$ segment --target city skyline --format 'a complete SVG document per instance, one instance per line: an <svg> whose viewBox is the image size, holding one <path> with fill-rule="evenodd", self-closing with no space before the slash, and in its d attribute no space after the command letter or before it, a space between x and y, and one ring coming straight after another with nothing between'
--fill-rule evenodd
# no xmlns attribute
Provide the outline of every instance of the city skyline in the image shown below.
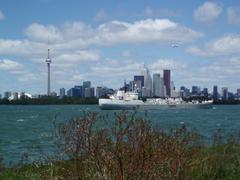
<svg viewBox="0 0 240 180"><path fill-rule="evenodd" d="M151 74L160 73L164 69L170 69L172 78L178 90L182 86L190 87L196 85L212 90L213 86L228 87L229 91L235 92L239 87L240 81L237 77L240 70L240 36L239 32L240 22L240 3L235 1L188 1L184 3L179 2L171 3L164 1L160 2L156 1L146 2L142 1L132 2L125 1L105 2L96 1L80 2L75 0L71 1L41 0L32 2L24 1L20 4L13 0L0 4L0 26L2 31L0 37L0 76L1 80L0 87L1 95L5 91L12 91L45 94L47 87L47 74L45 60L47 49L51 48L51 56L54 62L51 66L51 91L57 91L62 87L69 89L74 85L79 84L85 80L90 80L93 86L105 86L119 89L125 79L130 81L134 75L139 74L139 69L145 64L149 67ZM51 11L54 6L54 12Z"/></svg>

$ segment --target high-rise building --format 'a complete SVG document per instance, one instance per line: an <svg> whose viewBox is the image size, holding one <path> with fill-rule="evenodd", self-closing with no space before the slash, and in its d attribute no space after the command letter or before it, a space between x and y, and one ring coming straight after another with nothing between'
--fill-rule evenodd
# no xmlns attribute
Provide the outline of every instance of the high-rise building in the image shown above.
<svg viewBox="0 0 240 180"><path fill-rule="evenodd" d="M142 82L138 80L137 81L133 81L133 90L136 91L141 91L142 87Z"/></svg>
<svg viewBox="0 0 240 180"><path fill-rule="evenodd" d="M84 89L84 96L85 98L89 98L90 96L90 88L88 87Z"/></svg>
<svg viewBox="0 0 240 180"><path fill-rule="evenodd" d="M12 94L10 91L6 91L5 93L4 91L4 99L8 99Z"/></svg>
<svg viewBox="0 0 240 180"><path fill-rule="evenodd" d="M161 78L159 73L155 73L154 75L153 73L153 96L158 97L163 97L164 95L164 90L163 79Z"/></svg>
<svg viewBox="0 0 240 180"><path fill-rule="evenodd" d="M91 86L91 81L84 81L82 86L83 90L83 97L85 97L85 88L90 88Z"/></svg>
<svg viewBox="0 0 240 180"><path fill-rule="evenodd" d="M201 88L197 86L192 86L192 95L196 96L201 94Z"/></svg>
<svg viewBox="0 0 240 180"><path fill-rule="evenodd" d="M141 83L141 87L140 88L144 87L144 76L142 75L135 75L134 77L134 81L137 81L135 82L140 81Z"/></svg>
<svg viewBox="0 0 240 180"><path fill-rule="evenodd" d="M62 98L65 96L65 88L60 88L59 97Z"/></svg>
<svg viewBox="0 0 240 180"><path fill-rule="evenodd" d="M202 94L206 97L208 97L208 89L207 88L203 88Z"/></svg>
<svg viewBox="0 0 240 180"><path fill-rule="evenodd" d="M13 100L17 100L19 95L18 96L18 92L13 92L15 93L12 93Z"/></svg>
<svg viewBox="0 0 240 180"><path fill-rule="evenodd" d="M149 70L145 65L142 71L142 75L144 76L144 85L146 93L145 96L147 97L151 97L152 95L152 80Z"/></svg>
<svg viewBox="0 0 240 180"><path fill-rule="evenodd" d="M83 97L83 87L81 86L74 86L74 87L70 89L67 91L67 95L70 97Z"/></svg>
<svg viewBox="0 0 240 180"><path fill-rule="evenodd" d="M89 98L94 97L94 88L90 88L89 87L85 88L85 93L84 91L85 97L85 98Z"/></svg>
<svg viewBox="0 0 240 180"><path fill-rule="evenodd" d="M170 70L163 70L163 79L166 92L166 96L169 97L171 97L171 89L170 85L171 79L171 75Z"/></svg>
<svg viewBox="0 0 240 180"><path fill-rule="evenodd" d="M237 96L240 96L240 89L237 89Z"/></svg>
<svg viewBox="0 0 240 180"><path fill-rule="evenodd" d="M186 89L185 86L181 86L180 89L180 97L184 98L185 96L186 98L185 89Z"/></svg>
<svg viewBox="0 0 240 180"><path fill-rule="evenodd" d="M215 84L215 86L213 86L213 101L217 101L218 99L218 88Z"/></svg>
<svg viewBox="0 0 240 180"><path fill-rule="evenodd" d="M228 88L227 87L223 87L222 90L222 100L224 101L228 100Z"/></svg>
<svg viewBox="0 0 240 180"><path fill-rule="evenodd" d="M96 97L99 98L103 96L103 88L101 87L97 87L96 90Z"/></svg>
<svg viewBox="0 0 240 180"><path fill-rule="evenodd" d="M92 87L90 89L90 97L95 97L95 89L96 88Z"/></svg>

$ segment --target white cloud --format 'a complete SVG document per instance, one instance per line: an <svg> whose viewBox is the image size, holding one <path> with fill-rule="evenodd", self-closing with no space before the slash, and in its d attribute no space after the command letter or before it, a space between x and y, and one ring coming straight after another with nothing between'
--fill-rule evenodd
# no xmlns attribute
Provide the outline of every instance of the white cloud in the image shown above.
<svg viewBox="0 0 240 180"><path fill-rule="evenodd" d="M175 41L180 41L183 43L191 42L203 36L203 34L181 25L167 19L145 19L147 20L142 20L131 23L120 21L113 21L99 25L96 29L81 22L70 22L66 23L61 27L57 27L52 25L32 24L26 28L25 34L27 38L22 40L0 39L0 54L4 55L19 56L27 58L36 59L41 58L46 56L46 50L50 47L54 56L58 56L61 54L67 54L77 50L83 50L92 46L107 46L122 44L134 44L155 42L160 43L167 43ZM50 44L48 46L48 40Z"/></svg>
<svg viewBox="0 0 240 180"><path fill-rule="evenodd" d="M49 41L49 43L56 42L62 42L63 40L61 33L58 29L58 28L52 25L49 25L45 26L41 24L33 23L35 24L32 24L26 29L25 34L29 39L34 41L41 42L45 42L45 43Z"/></svg>
<svg viewBox="0 0 240 180"><path fill-rule="evenodd" d="M191 47L187 49L187 53L188 52L195 55L202 56L207 56L211 57L218 56L225 56L240 55L240 50L239 52L240 46L240 35L235 35L229 34L231 35L226 35L212 42L205 44L205 46L201 48L194 46Z"/></svg>
<svg viewBox="0 0 240 180"><path fill-rule="evenodd" d="M195 20L200 22L207 23L211 22L218 18L218 17L221 13L223 8L222 7L222 6L218 4L213 2L208 1L206 2L202 5L197 8L194 12L194 16Z"/></svg>
<svg viewBox="0 0 240 180"><path fill-rule="evenodd" d="M23 65L15 61L14 61L7 59L2 59L4 60L0 60L0 70L8 71L12 72L10 71L15 71L19 70L23 68Z"/></svg>
<svg viewBox="0 0 240 180"><path fill-rule="evenodd" d="M153 63L149 65L149 69L150 69L155 72L157 72L164 69L179 70L184 69L188 66L186 64L182 63L179 62L174 60L168 59L159 59Z"/></svg>
<svg viewBox="0 0 240 180"><path fill-rule="evenodd" d="M5 16L1 10L0 11L0 20L6 19L5 18Z"/></svg>
<svg viewBox="0 0 240 180"><path fill-rule="evenodd" d="M191 42L203 36L203 34L199 32L194 31L188 28L175 23L167 19L145 19L147 20L135 21L134 23L130 23L118 21L113 21L109 23L100 25L98 29L97 35L94 39L95 43L103 45L109 44L130 43L141 43L158 42L162 43L176 41L187 42Z"/></svg>
<svg viewBox="0 0 240 180"><path fill-rule="evenodd" d="M68 53L60 54L59 56L55 57L56 61L59 62L67 62L65 63L73 62L77 63L78 61L78 63L86 61L86 62L93 61L97 61L99 58L99 54L95 52L91 51L83 50L79 51L81 50L73 52L72 53Z"/></svg>
<svg viewBox="0 0 240 180"><path fill-rule="evenodd" d="M230 7L227 9L228 21L228 23L234 25L240 24L240 8Z"/></svg>

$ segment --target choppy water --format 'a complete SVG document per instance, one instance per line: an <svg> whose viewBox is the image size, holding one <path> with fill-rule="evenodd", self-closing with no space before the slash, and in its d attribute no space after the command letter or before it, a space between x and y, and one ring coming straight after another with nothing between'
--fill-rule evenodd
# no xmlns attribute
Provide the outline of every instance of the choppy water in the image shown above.
<svg viewBox="0 0 240 180"><path fill-rule="evenodd" d="M47 106L0 106L0 156L3 156L7 163L11 162L14 163L18 162L24 152L30 153L34 159L40 154L36 150L42 150L46 153L50 154L54 151L53 128L53 120L56 115L58 121L66 121L73 117L80 116L85 111L97 111L101 113L109 113L109 111L102 111L95 105L51 105ZM240 105L218 105L211 109L174 109L152 110L148 110L148 116L152 121L154 126L164 129L174 129L184 123L189 127L197 129L199 133L208 136L212 135L217 129L221 129L227 133L240 133Z"/></svg>

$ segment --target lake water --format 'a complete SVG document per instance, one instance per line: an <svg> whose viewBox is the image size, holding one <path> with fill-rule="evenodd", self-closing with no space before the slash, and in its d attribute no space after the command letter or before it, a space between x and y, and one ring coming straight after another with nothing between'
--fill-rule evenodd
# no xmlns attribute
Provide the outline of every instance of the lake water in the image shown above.
<svg viewBox="0 0 240 180"><path fill-rule="evenodd" d="M0 156L4 157L4 161L9 164L10 163L14 164L19 161L24 152L28 152L33 158L37 158L39 154L38 150L43 150L45 154L50 154L54 151L53 128L53 120L56 116L57 121L66 121L73 117L81 116L84 111L96 111L100 113L113 113L113 111L102 111L95 105L66 105L32 106L6 106L2 105L0 108ZM174 109L151 110L147 111L149 119L151 119L154 126L163 129L174 129L184 123L187 127L197 129L199 133L203 134L207 137L212 135L217 129L221 129L226 133L240 133L240 105L217 105L210 109Z"/></svg>

